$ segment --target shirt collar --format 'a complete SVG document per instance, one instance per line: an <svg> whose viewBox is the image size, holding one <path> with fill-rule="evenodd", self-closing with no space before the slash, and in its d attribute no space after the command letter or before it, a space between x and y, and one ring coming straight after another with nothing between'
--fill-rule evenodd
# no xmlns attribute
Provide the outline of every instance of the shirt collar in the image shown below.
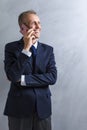
<svg viewBox="0 0 87 130"><path fill-rule="evenodd" d="M37 41L32 45L37 49L38 43Z"/></svg>

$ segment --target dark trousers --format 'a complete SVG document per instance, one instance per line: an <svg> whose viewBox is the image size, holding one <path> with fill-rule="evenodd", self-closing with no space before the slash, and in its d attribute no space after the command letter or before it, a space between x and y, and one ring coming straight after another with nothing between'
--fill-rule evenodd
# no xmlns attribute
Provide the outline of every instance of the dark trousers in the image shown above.
<svg viewBox="0 0 87 130"><path fill-rule="evenodd" d="M9 130L51 130L51 117L45 118L47 119L42 120L37 117L37 115L35 115L29 118L20 118L8 117L8 122Z"/></svg>

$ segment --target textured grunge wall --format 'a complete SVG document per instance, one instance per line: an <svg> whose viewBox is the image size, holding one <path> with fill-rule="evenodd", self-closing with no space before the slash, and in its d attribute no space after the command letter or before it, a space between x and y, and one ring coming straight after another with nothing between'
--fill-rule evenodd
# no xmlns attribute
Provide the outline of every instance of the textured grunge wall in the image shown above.
<svg viewBox="0 0 87 130"><path fill-rule="evenodd" d="M40 17L42 25L42 31L40 41L48 44L54 46L55 58L56 58L58 73L58 78L57 82L54 86L50 86L52 93L52 101L53 109L52 122L53 130L87 130L87 1L85 0L30 0L1 0L0 3L0 130L7 130L7 117L3 116L4 105L5 105L7 95L9 88L9 83L6 78L4 71L3 63L4 57L4 47L7 42L10 42L21 38L21 34L19 33L19 29L17 21L18 16L21 12L25 10L32 9L36 10Z"/></svg>

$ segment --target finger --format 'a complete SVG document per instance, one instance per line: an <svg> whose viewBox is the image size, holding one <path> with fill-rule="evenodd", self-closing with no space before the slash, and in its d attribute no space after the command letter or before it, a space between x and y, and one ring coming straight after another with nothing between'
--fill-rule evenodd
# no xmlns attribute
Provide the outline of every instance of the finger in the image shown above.
<svg viewBox="0 0 87 130"><path fill-rule="evenodd" d="M28 32L26 36L29 38L33 35L34 35L34 31L33 30L30 32Z"/></svg>
<svg viewBox="0 0 87 130"><path fill-rule="evenodd" d="M35 39L35 37L36 36L32 35L32 39Z"/></svg>
<svg viewBox="0 0 87 130"><path fill-rule="evenodd" d="M30 30L29 28L27 32L29 33L34 30L32 29L34 28L30 28Z"/></svg>

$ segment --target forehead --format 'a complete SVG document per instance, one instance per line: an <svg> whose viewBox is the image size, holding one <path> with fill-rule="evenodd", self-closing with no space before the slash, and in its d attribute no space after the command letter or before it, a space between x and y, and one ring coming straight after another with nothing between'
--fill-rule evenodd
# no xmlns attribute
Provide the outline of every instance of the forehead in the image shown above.
<svg viewBox="0 0 87 130"><path fill-rule="evenodd" d="M37 15L33 14L27 14L27 17L26 18L28 22L36 21L40 21L39 17Z"/></svg>

